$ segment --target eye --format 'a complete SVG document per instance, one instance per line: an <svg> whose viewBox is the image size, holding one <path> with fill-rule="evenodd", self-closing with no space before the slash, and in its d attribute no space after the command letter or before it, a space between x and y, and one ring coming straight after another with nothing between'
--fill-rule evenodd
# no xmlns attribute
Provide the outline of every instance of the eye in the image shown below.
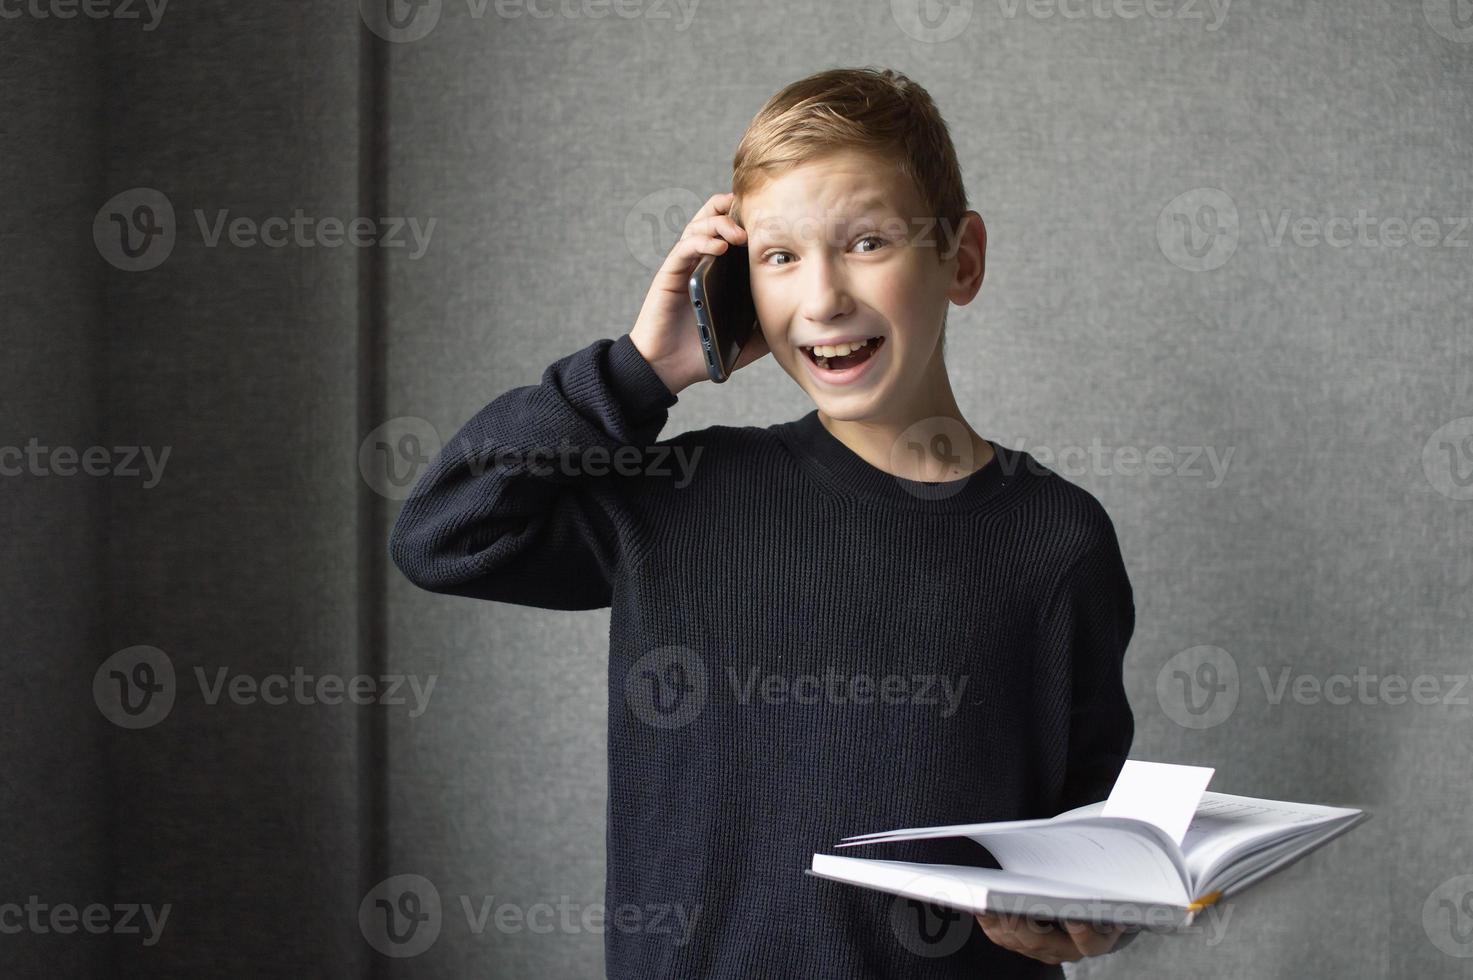
<svg viewBox="0 0 1473 980"><path fill-rule="evenodd" d="M792 264L792 253L781 249L775 249L765 254L762 258L762 264L778 266ZM873 247L859 250L865 252L872 252L888 244L887 240L876 234L866 234L856 240L856 246L865 242L873 242ZM790 261L780 262L770 262L769 260L780 256L787 256Z"/></svg>

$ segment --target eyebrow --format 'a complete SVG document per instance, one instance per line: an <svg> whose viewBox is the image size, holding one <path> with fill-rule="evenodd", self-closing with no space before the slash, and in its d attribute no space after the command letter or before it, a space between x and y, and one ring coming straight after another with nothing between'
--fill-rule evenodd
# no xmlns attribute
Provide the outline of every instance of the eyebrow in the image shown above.
<svg viewBox="0 0 1473 980"><path fill-rule="evenodd" d="M888 202L880 195L869 195L852 202L844 201L836 210L836 214L851 218L863 217L876 210L893 210ZM783 240L787 238L786 230L764 235L764 226L771 222L777 215L770 215L762 217L751 230L752 234L761 239Z"/></svg>

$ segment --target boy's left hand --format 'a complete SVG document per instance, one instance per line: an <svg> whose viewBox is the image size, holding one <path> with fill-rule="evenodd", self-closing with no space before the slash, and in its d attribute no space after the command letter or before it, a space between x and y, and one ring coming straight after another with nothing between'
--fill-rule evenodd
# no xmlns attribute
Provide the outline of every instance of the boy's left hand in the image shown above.
<svg viewBox="0 0 1473 980"><path fill-rule="evenodd" d="M1100 955L1113 949L1125 927L1098 926L1085 922L1067 920L1050 924L1020 916L986 912L975 915L989 940L1000 946L1051 965L1076 961L1086 956Z"/></svg>

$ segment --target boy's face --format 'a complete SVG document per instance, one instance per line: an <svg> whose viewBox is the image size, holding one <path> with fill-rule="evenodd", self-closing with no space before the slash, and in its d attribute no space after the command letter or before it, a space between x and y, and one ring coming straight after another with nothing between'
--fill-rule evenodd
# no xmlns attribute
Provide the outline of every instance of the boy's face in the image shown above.
<svg viewBox="0 0 1473 980"><path fill-rule="evenodd" d="M747 232L752 289L760 325L774 357L829 417L846 420L903 420L927 413L928 394L948 389L940 351L943 316L950 302L968 303L980 284L980 254L972 254L974 271L957 281L958 258L940 259L946 228L926 211L913 183L897 168L866 154L845 152L800 165L764 183L740 199L738 219ZM881 338L866 362L843 372L826 371L804 347Z"/></svg>

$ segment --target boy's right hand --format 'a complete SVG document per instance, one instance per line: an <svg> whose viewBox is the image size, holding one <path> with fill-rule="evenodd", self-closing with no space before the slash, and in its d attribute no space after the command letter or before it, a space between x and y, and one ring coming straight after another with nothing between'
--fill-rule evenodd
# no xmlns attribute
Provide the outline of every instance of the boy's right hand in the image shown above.
<svg viewBox="0 0 1473 980"><path fill-rule="evenodd" d="M735 194L727 192L713 195L692 218L656 273L630 338L672 393L677 394L686 387L709 377L688 287L689 278L704 254L722 254L729 246L746 244L746 231L728 214ZM759 326L742 349L733 371L738 370L770 351Z"/></svg>

